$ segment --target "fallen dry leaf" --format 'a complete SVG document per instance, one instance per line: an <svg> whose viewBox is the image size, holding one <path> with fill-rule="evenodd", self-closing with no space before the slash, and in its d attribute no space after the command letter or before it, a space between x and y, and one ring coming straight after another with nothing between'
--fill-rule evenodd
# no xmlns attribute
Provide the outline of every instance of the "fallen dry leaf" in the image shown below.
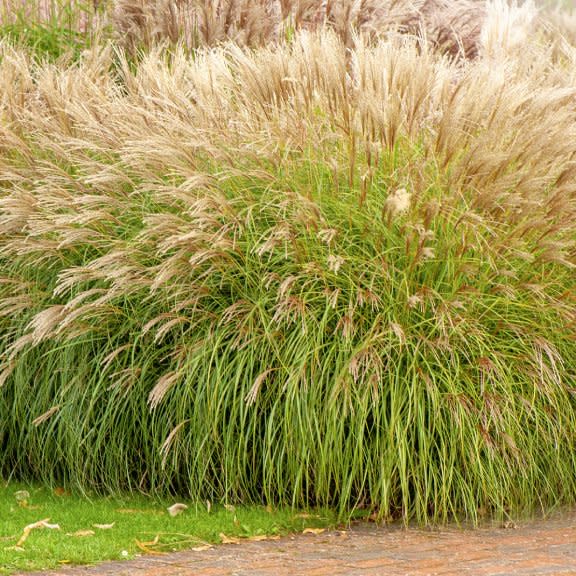
<svg viewBox="0 0 576 576"><path fill-rule="evenodd" d="M155 555L159 556L161 555L165 555L166 553L161 551L150 548L143 545L137 540L135 540L135 542L138 548L144 553L148 555Z"/></svg>
<svg viewBox="0 0 576 576"><path fill-rule="evenodd" d="M228 504L224 504L224 508L228 511L235 514L236 510L235 506Z"/></svg>
<svg viewBox="0 0 576 576"><path fill-rule="evenodd" d="M22 500L18 501L18 506L22 508L24 508L28 510L38 510L42 508L41 506L32 505L31 506L27 500Z"/></svg>
<svg viewBox="0 0 576 576"><path fill-rule="evenodd" d="M159 542L159 536L157 535L154 540L146 542L142 542L135 538L135 542L138 548L146 554L153 555L164 555L165 553L158 550L153 549L150 547L157 545Z"/></svg>
<svg viewBox="0 0 576 576"><path fill-rule="evenodd" d="M303 530L302 534L314 534L316 535L325 532L325 529L323 528L307 528Z"/></svg>
<svg viewBox="0 0 576 576"><path fill-rule="evenodd" d="M98 529L103 530L111 529L115 526L115 522L108 524L100 524L96 523L92 524L93 527Z"/></svg>
<svg viewBox="0 0 576 576"><path fill-rule="evenodd" d="M77 531L73 533L69 533L65 534L68 536L79 537L84 537L91 536L95 535L95 531L87 529L89 530L77 530Z"/></svg>
<svg viewBox="0 0 576 576"><path fill-rule="evenodd" d="M224 534L225 533L220 533L219 536L220 539L222 544L238 544L240 541L240 539L235 537L231 537Z"/></svg>
<svg viewBox="0 0 576 576"><path fill-rule="evenodd" d="M49 524L50 518L47 518L28 525L23 529L23 533L16 545L16 548L21 547L26 540L30 534L32 530L39 528L56 529L60 529L60 526L57 524Z"/></svg>
<svg viewBox="0 0 576 576"><path fill-rule="evenodd" d="M188 509L188 506L182 503L176 503L171 506L167 508L169 514L174 517L180 514L187 509Z"/></svg>
<svg viewBox="0 0 576 576"><path fill-rule="evenodd" d="M279 540L281 536L277 535L270 535L272 536L264 535L256 535L246 538L246 540L251 541L256 541L275 540Z"/></svg>
<svg viewBox="0 0 576 576"><path fill-rule="evenodd" d="M17 502L19 507L26 508L34 508L30 506L29 505L28 501L30 498L30 493L26 490L19 490L14 493L14 496ZM33 507L36 508L38 507Z"/></svg>
<svg viewBox="0 0 576 576"><path fill-rule="evenodd" d="M205 545L201 546L194 547L190 550L194 551L199 552L211 549L214 547L211 545Z"/></svg>

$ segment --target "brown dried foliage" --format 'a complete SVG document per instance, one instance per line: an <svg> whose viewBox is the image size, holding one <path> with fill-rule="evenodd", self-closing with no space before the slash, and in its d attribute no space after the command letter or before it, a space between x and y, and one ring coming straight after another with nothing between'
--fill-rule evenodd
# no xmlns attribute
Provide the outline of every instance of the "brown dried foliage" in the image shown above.
<svg viewBox="0 0 576 576"><path fill-rule="evenodd" d="M484 1L478 0L392 0L383 2L379 0L226 0L178 0L174 2L163 0L117 0L112 20L120 38L127 47L148 47L155 41L166 39L172 42L183 41L189 48L204 45L212 46L229 40L241 45L256 46L278 42L290 37L295 30L314 30L326 27L333 29L346 45L351 45L354 34L363 34L371 38L383 37L392 32L400 32L417 35L425 35L431 44L451 54L475 56L478 51L480 33L485 13Z"/></svg>

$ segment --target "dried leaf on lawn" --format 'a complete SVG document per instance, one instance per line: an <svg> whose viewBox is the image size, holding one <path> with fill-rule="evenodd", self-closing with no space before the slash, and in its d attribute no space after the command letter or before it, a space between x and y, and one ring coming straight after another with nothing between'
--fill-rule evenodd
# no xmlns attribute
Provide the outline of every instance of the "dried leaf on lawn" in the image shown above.
<svg viewBox="0 0 576 576"><path fill-rule="evenodd" d="M42 506L31 505L27 500L21 500L19 501L18 502L18 506L22 508L24 508L28 510L38 510L42 508Z"/></svg>
<svg viewBox="0 0 576 576"><path fill-rule="evenodd" d="M170 516L176 516L180 514L188 508L188 506L182 503L176 503L166 509L169 511Z"/></svg>
<svg viewBox="0 0 576 576"><path fill-rule="evenodd" d="M14 493L14 496L17 502L19 507L28 508L32 508L29 504L28 502L30 498L30 493L26 490L19 490Z"/></svg>
<svg viewBox="0 0 576 576"><path fill-rule="evenodd" d="M224 533L220 533L219 536L220 539L222 544L238 544L240 541L240 539L235 537L228 536Z"/></svg>
<svg viewBox="0 0 576 576"><path fill-rule="evenodd" d="M21 547L28 537L33 529L41 528L54 529L60 529L60 526L57 524L49 524L50 518L47 518L28 525L23 529L23 533L16 545L16 548Z"/></svg>
<svg viewBox="0 0 576 576"><path fill-rule="evenodd" d="M197 552L199 552L211 549L214 546L210 545L205 545L201 546L194 547L190 550Z"/></svg>
<svg viewBox="0 0 576 576"><path fill-rule="evenodd" d="M152 541L146 542L142 542L135 538L135 542L138 548L145 553L151 555L164 555L165 553L158 550L152 549L151 546L156 546L159 542L159 536L157 535Z"/></svg>
<svg viewBox="0 0 576 576"><path fill-rule="evenodd" d="M317 534L315 535L325 532L325 528L305 528L302 533L305 534Z"/></svg>
<svg viewBox="0 0 576 576"><path fill-rule="evenodd" d="M102 524L96 523L92 524L93 527L98 529L103 530L111 529L115 526L115 522L113 522L109 524Z"/></svg>
<svg viewBox="0 0 576 576"><path fill-rule="evenodd" d="M73 533L69 533L65 534L68 536L79 537L83 537L92 536L96 534L93 530L85 529L83 530L77 530L77 531Z"/></svg>

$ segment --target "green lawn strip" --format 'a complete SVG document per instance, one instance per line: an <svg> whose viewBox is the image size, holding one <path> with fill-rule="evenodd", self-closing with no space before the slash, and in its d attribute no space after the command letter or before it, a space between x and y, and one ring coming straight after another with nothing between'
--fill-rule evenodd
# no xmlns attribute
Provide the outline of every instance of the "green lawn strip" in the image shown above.
<svg viewBox="0 0 576 576"><path fill-rule="evenodd" d="M153 499L140 495L127 495L110 497L84 496L42 486L3 482L0 486L0 574L11 574L17 571L47 570L70 564L90 564L108 560L132 559L140 555L165 553L188 548L203 550L214 544L278 536L307 529L319 529L333 527L336 523L334 513L325 510L299 511L258 506L237 507L213 503L193 503L176 499ZM176 503L184 503L189 507L176 516L171 516L167 509ZM48 526L33 528L25 532L26 527L44 520Z"/></svg>

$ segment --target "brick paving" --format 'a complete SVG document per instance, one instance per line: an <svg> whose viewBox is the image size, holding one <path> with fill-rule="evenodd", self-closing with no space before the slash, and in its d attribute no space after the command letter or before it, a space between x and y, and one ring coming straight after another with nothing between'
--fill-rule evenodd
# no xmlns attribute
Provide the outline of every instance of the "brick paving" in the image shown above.
<svg viewBox="0 0 576 576"><path fill-rule="evenodd" d="M427 530L392 526L378 527L372 524L360 524L344 531L332 531L319 534L302 534L275 541L250 542L222 545L204 551L186 551L163 556L148 556L130 561L105 563L92 567L66 568L45 573L50 576L353 576L446 576L450 575L493 576L576 576L576 509L552 519L527 521L512 527L487 527L474 530L451 527Z"/></svg>

